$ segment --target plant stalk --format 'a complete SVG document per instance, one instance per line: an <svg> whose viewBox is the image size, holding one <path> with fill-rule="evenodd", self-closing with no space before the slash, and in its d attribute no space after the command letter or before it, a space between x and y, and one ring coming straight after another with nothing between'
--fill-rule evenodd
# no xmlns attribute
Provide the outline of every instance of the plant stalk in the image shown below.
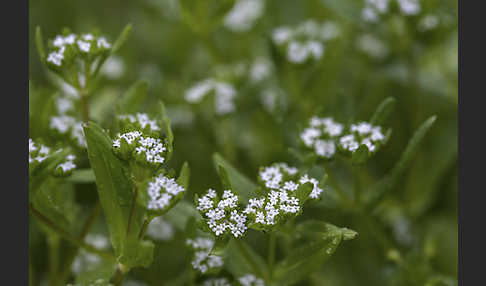
<svg viewBox="0 0 486 286"><path fill-rule="evenodd" d="M63 229L57 225L48 218L41 213L31 204L29 206L29 214L35 217L47 226L59 234L63 238L75 245L83 248L89 252L99 255L99 256L109 260L115 260L114 256L108 252L102 251L84 242L73 236Z"/></svg>
<svg viewBox="0 0 486 286"><path fill-rule="evenodd" d="M273 277L273 270L275 262L276 248L276 236L275 232L271 231L269 235L269 247L268 258L269 276L271 280Z"/></svg>

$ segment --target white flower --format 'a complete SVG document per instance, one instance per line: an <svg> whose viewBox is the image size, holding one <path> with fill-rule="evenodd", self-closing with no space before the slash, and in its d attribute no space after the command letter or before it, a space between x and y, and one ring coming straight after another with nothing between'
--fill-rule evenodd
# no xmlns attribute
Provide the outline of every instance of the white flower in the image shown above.
<svg viewBox="0 0 486 286"><path fill-rule="evenodd" d="M123 61L120 57L112 56L105 61L105 62L102 67L100 72L106 76L111 79L117 79L121 77L124 74L125 70L125 66Z"/></svg>
<svg viewBox="0 0 486 286"><path fill-rule="evenodd" d="M150 210L155 210L164 211L173 203L175 197L180 197L179 194L185 192L185 188L181 186L172 178L168 178L161 174L148 183L147 192L149 197L149 201L147 207Z"/></svg>
<svg viewBox="0 0 486 286"><path fill-rule="evenodd" d="M332 118L328 117L319 117L315 116L310 119L309 124L310 126L304 129L302 133L300 134L300 138L306 147L311 148L319 157L326 158L332 158L336 151L336 147L335 138L342 134L344 128L342 124L335 122Z"/></svg>
<svg viewBox="0 0 486 286"><path fill-rule="evenodd" d="M64 54L60 52L50 52L48 56L47 61L52 63L58 66L60 66L62 65L62 61L64 58Z"/></svg>
<svg viewBox="0 0 486 286"><path fill-rule="evenodd" d="M232 286L226 278L211 278L206 280L205 280L203 284L201 285L206 286Z"/></svg>
<svg viewBox="0 0 486 286"><path fill-rule="evenodd" d="M421 31L427 31L431 30L435 28L439 25L440 21L439 17L435 15L429 14L427 15L426 15L422 18L421 19L418 24L418 29Z"/></svg>
<svg viewBox="0 0 486 286"><path fill-rule="evenodd" d="M89 233L86 237L85 240L86 243L95 247L95 248L102 249L107 249L110 245L109 239L105 236L106 235Z"/></svg>
<svg viewBox="0 0 486 286"><path fill-rule="evenodd" d="M270 76L270 75L272 71L272 67L270 61L264 58L257 58L253 63L250 68L249 75L250 80L254 83L256 83L260 82Z"/></svg>
<svg viewBox="0 0 486 286"><path fill-rule="evenodd" d="M71 139L75 140L77 144L81 147L86 148L87 145L85 140L84 133L82 125L82 122L77 120L73 117L68 115L62 115L58 116L54 116L50 118L50 128L56 130L60 133L69 135Z"/></svg>
<svg viewBox="0 0 486 286"><path fill-rule="evenodd" d="M235 32L242 32L247 31L253 27L255 23L262 15L264 11L264 0L238 0L234 6L224 18L224 25L229 29Z"/></svg>
<svg viewBox="0 0 486 286"><path fill-rule="evenodd" d="M370 152L375 152L378 145L384 143L385 139L386 139L379 126L374 126L367 122L360 122L355 124L351 124L350 128L351 134L348 134L340 138L340 144L343 149L351 152L355 152L359 147L361 145L365 145Z"/></svg>
<svg viewBox="0 0 486 286"><path fill-rule="evenodd" d="M243 276L238 278L239 283L243 286L265 286L264 281L261 279L252 274L247 274Z"/></svg>
<svg viewBox="0 0 486 286"><path fill-rule="evenodd" d="M200 211L205 219L208 226L215 235L218 236L227 233L231 233L236 238L242 236L246 231L247 227L246 225L247 217L244 213L239 211L237 203L238 203L238 196L230 190L225 190L220 200L213 189L209 189L203 197L198 199L196 209Z"/></svg>
<svg viewBox="0 0 486 286"><path fill-rule="evenodd" d="M155 217L151 222L148 227L147 231L147 235L154 239L159 240L165 241L170 240L174 237L174 233L175 231L173 226L168 222L161 217Z"/></svg>
<svg viewBox="0 0 486 286"><path fill-rule="evenodd" d="M313 185L313 189L310 194L309 197L313 199L317 199L321 194L323 191L322 189L318 187L319 182L315 179L313 178L309 178L307 174L306 174L300 178L299 181L299 182L303 184L309 182Z"/></svg>
<svg viewBox="0 0 486 286"><path fill-rule="evenodd" d="M86 53L88 53L89 52L91 47L91 43L81 40L78 40L77 43L78 46L80 50Z"/></svg>
<svg viewBox="0 0 486 286"><path fill-rule="evenodd" d="M346 135L340 138L340 143L342 147L346 150L353 152L357 150L359 148L359 144L356 140L355 136L352 134L348 135Z"/></svg>
<svg viewBox="0 0 486 286"><path fill-rule="evenodd" d="M222 257L217 255L209 255L214 245L214 241L212 239L200 237L198 237L194 239L187 239L186 244L190 246L195 251L193 259L191 262L193 268L204 274L209 270L222 267L224 263Z"/></svg>
<svg viewBox="0 0 486 286"><path fill-rule="evenodd" d="M360 36L357 40L356 44L358 49L371 57L378 59L380 59L385 58L388 54L389 53L388 48L381 40L374 36L370 34L365 34Z"/></svg>
<svg viewBox="0 0 486 286"><path fill-rule="evenodd" d="M272 36L273 41L278 45L280 45L286 43L293 35L293 30L288 27L279 27L273 31Z"/></svg>
<svg viewBox="0 0 486 286"><path fill-rule="evenodd" d="M403 14L404 13L406 15L415 15L419 13L421 9L419 2L419 0L397 0L400 8Z"/></svg>
<svg viewBox="0 0 486 286"><path fill-rule="evenodd" d="M58 99L57 97L56 104L57 110L60 114L64 114L68 111L73 110L73 103L70 98L64 97L59 97Z"/></svg>
<svg viewBox="0 0 486 286"><path fill-rule="evenodd" d="M235 106L233 101L237 93L233 86L229 83L221 82L211 79L207 79L197 83L197 84L186 91L184 96L185 100L191 103L197 103L201 101L204 97L212 91L214 91L215 97L214 105L215 107L215 112L220 115L223 115L235 111Z"/></svg>
<svg viewBox="0 0 486 286"><path fill-rule="evenodd" d="M71 171L77 167L75 163L72 161L74 161L76 157L73 155L71 154L66 157L66 161L65 161L62 163L57 165L56 168L62 170L62 173L67 173Z"/></svg>
<svg viewBox="0 0 486 286"><path fill-rule="evenodd" d="M155 132L161 130L156 121L157 120L151 120L147 114L145 113L136 113L136 115L119 115L119 119L126 120L127 120L131 123L135 123L139 128L144 129L149 126L149 131L151 132Z"/></svg>
<svg viewBox="0 0 486 286"><path fill-rule="evenodd" d="M111 48L111 44L103 37L99 37L97 41L97 47L99 48L103 48L107 49Z"/></svg>

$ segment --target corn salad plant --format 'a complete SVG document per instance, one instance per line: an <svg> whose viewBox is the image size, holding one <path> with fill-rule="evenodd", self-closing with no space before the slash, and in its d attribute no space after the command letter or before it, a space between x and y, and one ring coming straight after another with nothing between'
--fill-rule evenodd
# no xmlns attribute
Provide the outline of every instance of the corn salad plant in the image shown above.
<svg viewBox="0 0 486 286"><path fill-rule="evenodd" d="M457 67L453 63L457 45L456 7L449 1L391 0L336 1L210 0L136 1L117 6L112 3L63 4L50 0L51 6L73 5L84 19L38 19L49 12L47 6L31 3L31 20L40 21L32 31L31 74L29 84L29 269L30 285L112 285L208 285L260 286L296 285L457 285L456 179ZM102 13L107 8L121 13L125 28Z"/></svg>

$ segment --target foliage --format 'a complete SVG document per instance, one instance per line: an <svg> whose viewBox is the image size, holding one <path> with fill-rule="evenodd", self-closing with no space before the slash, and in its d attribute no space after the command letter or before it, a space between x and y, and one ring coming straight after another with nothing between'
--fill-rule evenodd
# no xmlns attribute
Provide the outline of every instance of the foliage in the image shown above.
<svg viewBox="0 0 486 286"><path fill-rule="evenodd" d="M387 1L317 0L295 1L260 0L194 1L186 0L113 2L48 0L41 3L30 1L29 148L29 240L31 285L299 285L457 285L457 5L456 1L391 0ZM119 16L107 18L106 11Z"/></svg>

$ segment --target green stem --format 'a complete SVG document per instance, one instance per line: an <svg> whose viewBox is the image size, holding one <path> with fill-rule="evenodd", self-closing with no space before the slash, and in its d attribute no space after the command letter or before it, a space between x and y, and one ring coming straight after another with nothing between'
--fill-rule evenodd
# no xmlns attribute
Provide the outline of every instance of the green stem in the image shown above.
<svg viewBox="0 0 486 286"><path fill-rule="evenodd" d="M101 209L100 203L101 202L97 201L90 215L87 219L83 227L79 236L78 236L80 241L83 241L96 220L96 219L100 213ZM75 247L67 256L66 262L62 272L59 279L64 285L68 277L71 273L71 268L72 264L78 253L80 247Z"/></svg>
<svg viewBox="0 0 486 286"><path fill-rule="evenodd" d="M114 256L111 253L100 250L80 240L76 237L74 237L66 231L57 225L48 218L41 213L30 204L29 207L29 214L35 217L58 234L63 238L75 245L79 247L83 248L87 251L98 255L108 260L115 260Z"/></svg>
<svg viewBox="0 0 486 286"><path fill-rule="evenodd" d="M333 188L334 188L342 203L345 209L352 206L353 204L352 200L349 198L347 194L345 194L343 190L339 185L335 179L335 175L331 168L329 166L325 166L325 171L328 175L328 181Z"/></svg>
<svg viewBox="0 0 486 286"><path fill-rule="evenodd" d="M55 234L49 234L47 237L49 256L48 254L49 276L49 285L55 286L58 285L58 281L57 277L59 266L59 237Z"/></svg>
<svg viewBox="0 0 486 286"><path fill-rule="evenodd" d="M269 235L269 247L268 258L269 276L271 280L273 276L273 269L275 261L276 249L276 236L275 232L271 231Z"/></svg>
<svg viewBox="0 0 486 286"><path fill-rule="evenodd" d="M264 278L267 283L268 285L270 281L269 273L265 273L258 265L253 259L250 253L248 253L247 249L239 239L236 239L235 242L236 245L240 251L244 258L250 265L254 273L259 276Z"/></svg>
<svg viewBox="0 0 486 286"><path fill-rule="evenodd" d="M132 203L129 215L127 227L126 234L128 236L133 218L133 216L135 209L136 201L138 193L138 189L136 186L135 189L134 194L132 199Z"/></svg>
<svg viewBox="0 0 486 286"><path fill-rule="evenodd" d="M152 218L145 218L144 222L143 223L142 227L139 233L139 237L138 235L139 240L142 240L145 234L149 224L151 222Z"/></svg>
<svg viewBox="0 0 486 286"><path fill-rule="evenodd" d="M124 276L127 271L125 271L123 265L119 264L116 271L113 276L110 280L110 284L111 283L115 286L120 286L124 279Z"/></svg>
<svg viewBox="0 0 486 286"><path fill-rule="evenodd" d="M89 120L89 112L88 99L88 94L87 90L83 88L80 92L80 100L81 104L83 121L86 122L90 121Z"/></svg>

